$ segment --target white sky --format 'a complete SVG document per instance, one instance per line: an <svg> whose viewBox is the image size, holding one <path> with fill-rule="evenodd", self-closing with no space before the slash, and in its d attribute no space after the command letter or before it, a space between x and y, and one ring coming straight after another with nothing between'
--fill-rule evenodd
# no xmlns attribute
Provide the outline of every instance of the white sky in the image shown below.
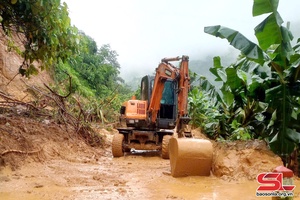
<svg viewBox="0 0 300 200"><path fill-rule="evenodd" d="M172 57L184 55L189 55L191 60L199 60L219 55L224 55L230 53L238 53L238 51L234 51L227 41L204 33L204 26L222 25L239 31L248 38L255 42L254 27L260 23L265 17L252 17L252 10L253 0L84 0L63 0L68 4L70 17L74 25L79 29L83 31L97 42L98 47L104 44L110 44L112 49L119 53L118 60L121 66L121 77L125 79L129 79L135 76L142 76L146 74L153 73L158 64L163 57ZM300 0L281 0L279 4L279 12L285 22L290 21L293 31L293 24L300 21L299 16ZM296 39L300 36L296 35Z"/></svg>

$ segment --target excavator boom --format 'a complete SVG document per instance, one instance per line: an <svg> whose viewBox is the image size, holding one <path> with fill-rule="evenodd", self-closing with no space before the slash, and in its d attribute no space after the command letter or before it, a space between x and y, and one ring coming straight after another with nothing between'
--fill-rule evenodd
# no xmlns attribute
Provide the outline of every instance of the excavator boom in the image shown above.
<svg viewBox="0 0 300 200"><path fill-rule="evenodd" d="M188 115L188 111L187 107L188 103L188 92L190 88L190 81L188 65L189 58L187 56L183 56L180 68L180 76L179 85L178 104L179 116L182 117L182 116L186 116Z"/></svg>
<svg viewBox="0 0 300 200"><path fill-rule="evenodd" d="M154 81L153 89L152 90L152 94L156 94L151 96L151 98L148 109L148 112L151 117L150 117L152 125L156 123L157 115L158 112L160 108L161 103L160 103L162 96L166 80L170 79L171 80L178 78L179 72L178 74L178 69L176 68L172 65L166 62L161 62L157 68L156 69L156 73Z"/></svg>
<svg viewBox="0 0 300 200"><path fill-rule="evenodd" d="M189 68L188 64L189 60L189 57L183 55L182 57L164 58L162 59L162 63L166 63L174 61L181 61L179 69L177 69L177 73L179 73L177 77L175 77L179 79L178 104L179 114L179 116L187 116L188 114L187 106L188 102L188 92L190 88L190 83Z"/></svg>

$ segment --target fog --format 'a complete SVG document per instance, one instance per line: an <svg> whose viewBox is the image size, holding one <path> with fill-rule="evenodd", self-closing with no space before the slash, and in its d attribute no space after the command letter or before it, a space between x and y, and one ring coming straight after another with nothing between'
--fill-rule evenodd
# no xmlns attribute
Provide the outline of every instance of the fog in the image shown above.
<svg viewBox="0 0 300 200"><path fill-rule="evenodd" d="M147 74L152 73L162 58L189 55L191 60L196 60L211 59L218 55L226 59L234 61L239 52L229 45L227 41L204 33L204 27L214 25L222 25L239 31L249 39L257 43L254 33L254 27L260 23L266 16L252 17L252 8L253 0L211 0L207 1L199 0L111 0L63 0L68 4L71 21L76 27L83 31L97 42L98 47L104 44L110 44L111 48L118 53L118 60L121 66L120 75L123 79L127 80ZM297 30L294 25L299 23L298 10L300 7L300 0L281 0L279 4L279 12L285 22L290 21L292 31ZM295 35L296 40L300 35Z"/></svg>

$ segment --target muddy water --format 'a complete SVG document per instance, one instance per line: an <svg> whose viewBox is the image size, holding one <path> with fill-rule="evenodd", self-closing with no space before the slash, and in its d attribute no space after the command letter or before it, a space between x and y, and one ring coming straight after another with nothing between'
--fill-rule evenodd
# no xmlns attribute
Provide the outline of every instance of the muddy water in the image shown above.
<svg viewBox="0 0 300 200"><path fill-rule="evenodd" d="M246 180L234 181L225 180L211 176L209 177L195 177L173 178L170 174L169 160L163 160L157 155L143 153L137 154L130 154L120 158L112 158L109 154L105 157L95 160L91 159L80 162L74 162L63 160L54 160L43 163L30 163L15 171L6 168L0 172L0 199L11 200L22 199L26 200L49 199L81 200L104 199L138 199L142 200L153 199L196 199L208 200L213 199L218 200L229 199L258 199L262 200L266 199L271 200L271 198L256 197L255 192L258 184L255 180L251 181ZM296 189L294 192L296 196L295 200L300 199L300 181L295 179Z"/></svg>

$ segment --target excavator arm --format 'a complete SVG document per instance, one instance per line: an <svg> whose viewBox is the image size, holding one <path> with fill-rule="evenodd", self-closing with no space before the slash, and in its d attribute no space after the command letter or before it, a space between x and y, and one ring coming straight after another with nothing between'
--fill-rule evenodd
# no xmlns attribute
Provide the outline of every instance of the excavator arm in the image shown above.
<svg viewBox="0 0 300 200"><path fill-rule="evenodd" d="M171 169L171 174L173 177L202 175L200 176L209 176L212 164L213 148L212 144L209 140L192 138L191 129L189 125L190 118L188 115L187 104L188 106L188 93L190 86L189 81L190 81L188 65L188 56L182 56L180 65L178 73L179 73L178 80L178 115L176 123L176 128L178 137L171 137L168 144L169 154Z"/></svg>
<svg viewBox="0 0 300 200"><path fill-rule="evenodd" d="M179 117L183 117L188 115L187 104L188 106L188 92L190 88L190 81L188 65L188 59L190 59L186 56L183 56L182 59L179 72L180 73L179 84L178 104L178 106L179 114L178 112Z"/></svg>
<svg viewBox="0 0 300 200"><path fill-rule="evenodd" d="M150 121L152 124L156 123L157 117L160 107L161 103L160 103L162 96L166 80L173 80L178 79L178 112L177 127L177 131L180 131L182 128L182 124L189 122L187 107L188 93L190 86L189 82L190 80L188 67L188 63L189 57L187 56L181 56L183 57L164 58L156 69L156 73L153 87L151 99L149 104L148 111L150 117ZM180 61L181 59L180 67L178 68L174 66L168 62L175 61Z"/></svg>
<svg viewBox="0 0 300 200"><path fill-rule="evenodd" d="M190 81L188 64L189 58L188 56L183 56L182 59L179 70L180 76L179 74L179 79L178 104L178 117L176 127L177 133L178 133L180 137L192 137L191 132L190 126L188 124L190 120L190 118L188 115L188 94L190 87Z"/></svg>
<svg viewBox="0 0 300 200"><path fill-rule="evenodd" d="M152 93L148 109L148 112L150 117L150 121L152 124L156 124L157 114L160 108L160 103L162 96L165 82L169 79L173 80L179 77L178 69L163 59L162 61L156 69L156 73L153 86ZM176 58L179 59L179 57Z"/></svg>

